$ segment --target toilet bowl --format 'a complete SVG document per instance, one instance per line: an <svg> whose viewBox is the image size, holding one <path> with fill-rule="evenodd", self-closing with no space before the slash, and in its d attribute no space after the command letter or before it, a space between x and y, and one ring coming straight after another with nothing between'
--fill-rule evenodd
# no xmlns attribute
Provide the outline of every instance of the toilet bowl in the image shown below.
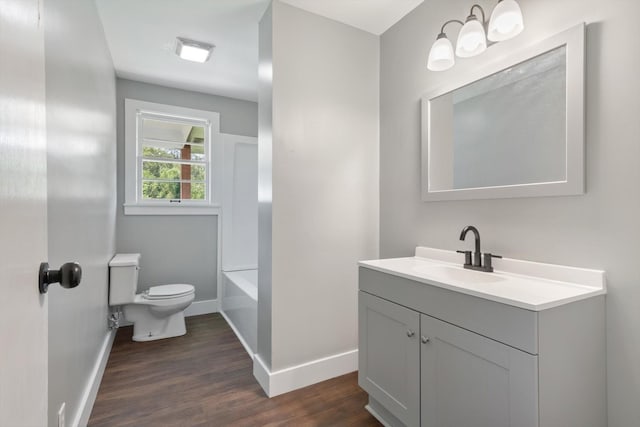
<svg viewBox="0 0 640 427"><path fill-rule="evenodd" d="M125 319L134 324L133 341L149 341L179 336L186 334L184 311L192 302L195 296L194 286L186 284L176 284L153 286L140 294L136 294L140 259L140 254L116 254L110 262L110 278L109 301L110 306L121 306Z"/></svg>

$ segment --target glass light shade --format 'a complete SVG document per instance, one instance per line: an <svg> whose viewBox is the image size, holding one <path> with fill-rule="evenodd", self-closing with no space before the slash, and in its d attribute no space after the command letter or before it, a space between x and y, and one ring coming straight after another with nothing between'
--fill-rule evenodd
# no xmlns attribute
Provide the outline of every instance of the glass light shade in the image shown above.
<svg viewBox="0 0 640 427"><path fill-rule="evenodd" d="M471 19L466 22L459 33L456 48L456 55L460 57L470 57L475 56L485 51L487 47L487 41L484 28L481 22L476 19Z"/></svg>
<svg viewBox="0 0 640 427"><path fill-rule="evenodd" d="M523 18L521 10L518 4L515 0L503 0L498 3L494 9L491 16L488 28L488 39L497 42L507 40L514 37L520 33L524 28Z"/></svg>
<svg viewBox="0 0 640 427"><path fill-rule="evenodd" d="M446 36L439 36L432 46L429 54L427 68L432 71L443 71L452 67L455 62L454 52L452 44Z"/></svg>

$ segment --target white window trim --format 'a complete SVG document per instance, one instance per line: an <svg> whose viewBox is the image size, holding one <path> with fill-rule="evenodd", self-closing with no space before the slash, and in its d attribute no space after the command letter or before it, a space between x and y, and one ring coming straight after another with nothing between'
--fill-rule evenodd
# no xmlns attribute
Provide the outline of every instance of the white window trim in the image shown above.
<svg viewBox="0 0 640 427"><path fill-rule="evenodd" d="M220 113L206 111L129 99L125 99L125 201L123 206L125 215L219 215L221 211L220 199L222 191L223 165L223 145L220 133ZM138 123L137 118L140 113L156 114L176 117L191 120L207 121L210 125L210 148L208 154L209 173L208 180L208 202L195 202L183 201L179 204L172 204L168 201L143 201L139 199L138 187L140 183L139 177L138 152Z"/></svg>

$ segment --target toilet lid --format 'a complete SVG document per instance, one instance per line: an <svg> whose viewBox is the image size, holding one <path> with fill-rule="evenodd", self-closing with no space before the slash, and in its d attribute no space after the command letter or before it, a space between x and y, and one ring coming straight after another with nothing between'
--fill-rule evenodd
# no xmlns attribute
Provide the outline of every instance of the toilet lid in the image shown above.
<svg viewBox="0 0 640 427"><path fill-rule="evenodd" d="M155 286L150 288L143 294L144 298L149 299L164 299L187 295L194 292L194 288L192 285L184 284L171 284L169 285L165 285Z"/></svg>

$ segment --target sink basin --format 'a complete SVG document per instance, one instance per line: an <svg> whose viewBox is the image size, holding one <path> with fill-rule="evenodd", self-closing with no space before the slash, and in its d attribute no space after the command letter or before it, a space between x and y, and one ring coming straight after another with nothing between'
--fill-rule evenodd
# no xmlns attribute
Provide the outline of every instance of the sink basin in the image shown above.
<svg viewBox="0 0 640 427"><path fill-rule="evenodd" d="M429 276L435 279L439 279L445 281L445 282L450 281L470 283L491 283L503 281L506 279L505 278L493 273L480 272L457 267L441 265L428 265L416 267L414 270L418 273Z"/></svg>

